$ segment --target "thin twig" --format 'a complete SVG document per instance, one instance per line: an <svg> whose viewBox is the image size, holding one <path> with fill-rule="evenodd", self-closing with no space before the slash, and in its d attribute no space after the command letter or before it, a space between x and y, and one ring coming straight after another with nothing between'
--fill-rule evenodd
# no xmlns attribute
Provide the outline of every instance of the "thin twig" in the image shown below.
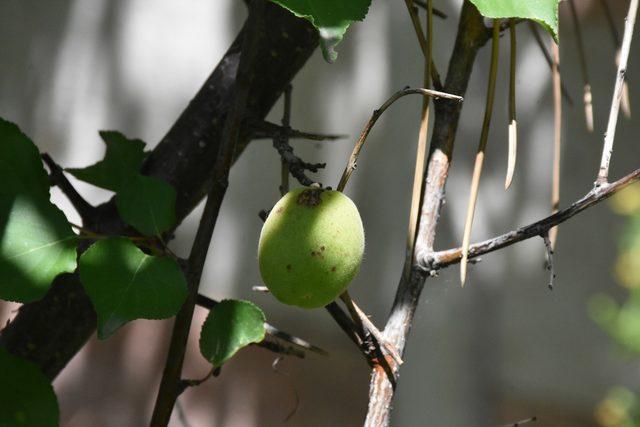
<svg viewBox="0 0 640 427"><path fill-rule="evenodd" d="M347 336L361 349L363 348L363 338L356 332L356 327L352 320L335 301L328 304L325 308ZM370 358L364 351L363 354L370 364Z"/></svg>
<svg viewBox="0 0 640 427"><path fill-rule="evenodd" d="M551 71L553 67L553 61L552 57L547 48L538 30L536 22L529 21L529 27L534 37L534 39L545 59L548 65ZM573 100L563 82L561 86L562 95L569 106L574 106Z"/></svg>
<svg viewBox="0 0 640 427"><path fill-rule="evenodd" d="M512 182L516 164L517 156L517 132L516 109L516 75L517 49L516 32L514 19L509 19L510 41L510 65L509 88L509 116L508 139L508 159L507 172L505 180L505 191L509 188Z"/></svg>
<svg viewBox="0 0 640 427"><path fill-rule="evenodd" d="M289 173L295 178L304 186L309 186L316 182L305 175L307 171L316 172L327 165L323 163L309 163L305 162L293 153L293 149L289 143L289 127L291 111L291 87L290 85L285 89L284 96L284 110L282 124L284 132L276 134L273 139L273 144L281 158L281 184L279 188L281 195L287 194L289 186Z"/></svg>
<svg viewBox="0 0 640 427"><path fill-rule="evenodd" d="M560 178L561 156L562 124L561 82L560 65L560 54L558 44L551 38L553 56L552 73L553 89L554 111L554 137L553 152L552 175L551 208L551 213L558 212L560 200ZM558 231L556 227L549 231L549 237L553 248L555 248Z"/></svg>
<svg viewBox="0 0 640 427"><path fill-rule="evenodd" d="M303 350L312 352L324 356L328 356L328 352L321 348L308 342L305 340L292 335L273 326L268 323L264 324L267 336L263 342L257 344L257 345L268 349L277 353L292 354L287 347L274 348L275 341L268 337L276 338L298 347ZM211 311L219 302L201 294L198 294L196 304ZM304 359L304 353L297 352L293 354Z"/></svg>
<svg viewBox="0 0 640 427"><path fill-rule="evenodd" d="M597 179L595 185L603 185L607 183L608 178L610 161L612 154L618 116L625 77L628 60L635 22L638 11L639 0L631 0L626 20L620 57L615 83L614 93L610 110L606 133L604 139L604 144L601 162Z"/></svg>
<svg viewBox="0 0 640 427"><path fill-rule="evenodd" d="M548 285L549 289L552 290L554 289L556 275L555 271L554 250L550 241L548 232L546 232L541 235L545 245L547 258L545 267L549 271L550 277Z"/></svg>
<svg viewBox="0 0 640 427"><path fill-rule="evenodd" d="M292 87L290 83L285 89L284 94L284 103L282 123L283 128L287 131L285 135L281 137L284 144L289 145L288 131L290 128L291 106L291 97ZM281 157L281 183L279 189L282 196L289 192L289 166L283 157ZM275 137L274 142L279 137Z"/></svg>
<svg viewBox="0 0 640 427"><path fill-rule="evenodd" d="M605 15L616 51L614 64L616 68L619 66L619 62L621 49L621 42L620 35L616 27L616 25L610 6L606 0L600 0L600 3L605 13ZM628 81L625 79L623 86L621 102L621 108L626 118L631 118L631 110L628 85Z"/></svg>
<svg viewBox="0 0 640 427"><path fill-rule="evenodd" d="M533 223L485 241L474 244L469 247L468 259L476 258L533 237L543 235L551 229L583 211L605 200L634 182L640 181L640 169L638 169L607 186L597 187L593 189L583 197L564 209ZM432 253L420 259L419 268L428 271L441 269L461 261L462 248L456 248Z"/></svg>
<svg viewBox="0 0 640 427"><path fill-rule="evenodd" d="M585 50L581 28L575 4L575 0L569 0L569 4L574 27L574 29L580 63L581 74L583 79L583 99L585 115L586 125L588 131L593 133L593 114L592 95Z"/></svg>
<svg viewBox="0 0 640 427"><path fill-rule="evenodd" d="M345 139L349 137L348 135L338 134L328 134L305 132L290 128L288 129L280 125L266 121L257 121L249 123L252 130L251 139L272 139L278 136L284 137L285 136L291 139L302 139L316 142L329 141L334 141L340 139Z"/></svg>
<svg viewBox="0 0 640 427"><path fill-rule="evenodd" d="M463 104L447 101L434 102L434 123L424 180L424 193L420 214L420 220L415 247L416 257L432 251L438 223L439 214L444 201L444 191L451 163L457 127ZM447 70L446 84L447 92L463 95L466 91L477 53L491 37L491 31L486 29L482 17L474 6L469 2L463 2L455 42ZM387 341L395 345L402 356L428 273L414 268L409 276L402 274L383 334ZM373 366L369 389L369 402L365 427L385 427L389 426L396 381L393 381L381 366Z"/></svg>
<svg viewBox="0 0 640 427"><path fill-rule="evenodd" d="M501 426L502 427L518 427L531 422L535 422L537 421L537 417L533 416L535 417L532 417L515 422L506 424Z"/></svg>
<svg viewBox="0 0 640 427"><path fill-rule="evenodd" d="M416 159L413 184L406 244L406 255L404 269L405 276L409 274L414 259L416 234L419 226L419 212L422 200L423 186L423 179L426 160L427 148L427 142L429 123L429 109L430 99L425 97L422 102L421 117L416 154ZM431 85L430 72L433 44L433 13L432 0L426 0L426 28L427 52L424 63L423 82L423 86L428 89Z"/></svg>
<svg viewBox="0 0 640 427"><path fill-rule="evenodd" d="M82 197L68 180L64 174L63 170L51 157L48 153L43 153L41 157L48 167L50 171L50 178L52 183L58 187L69 200L83 221L83 223L92 223L95 219L97 211L95 207L93 206Z"/></svg>
<svg viewBox="0 0 640 427"><path fill-rule="evenodd" d="M460 275L461 286L464 286L467 272L467 255L471 234L476 205L481 174L484 162L485 150L487 144L495 94L499 53L500 24L500 20L495 19L493 23L493 28L491 58L491 63L486 98L486 102L483 122L480 139L475 160L471 185L468 208L465 222L462 247L463 247L463 255L461 264Z"/></svg>
<svg viewBox="0 0 640 427"><path fill-rule="evenodd" d="M432 78L434 87L438 90L442 90L443 86L438 72L434 62L433 57L429 50L429 44L426 38L416 9L413 4L413 0L404 0L411 19L418 42L425 58L430 61L430 77Z"/></svg>
<svg viewBox="0 0 640 427"><path fill-rule="evenodd" d="M463 101L462 97L438 91L421 88L405 88L395 93L378 108L374 112L362 131L355 145L341 178L337 188L338 191L343 191L351 175L356 168L358 156L367 138L373 127L381 115L395 102L402 97L413 94L417 94L432 97L436 99L442 98L452 100L459 102Z"/></svg>
<svg viewBox="0 0 640 427"><path fill-rule="evenodd" d="M413 0L413 3L417 6L429 11L429 7L431 7L432 13L432 15L438 17L442 19L448 19L448 15L442 11L429 5L429 0Z"/></svg>
<svg viewBox="0 0 640 427"><path fill-rule="evenodd" d="M382 334L360 307L354 302L356 301L351 300L352 305L356 313L360 319L364 327L385 349L398 365L403 364L403 360L395 347L391 344L386 341Z"/></svg>
<svg viewBox="0 0 640 427"><path fill-rule="evenodd" d="M203 269L218 216L228 185L228 178L236 145L240 137L241 125L246 108L253 75L252 66L257 54L255 47L260 39L263 13L265 9L265 0L253 0L247 23L249 29L243 40L240 60L237 73L234 99L226 119L221 144L214 167L213 178L188 261L187 277L188 297L176 317L166 362L151 421L151 427L167 427L178 393L181 372L186 350L186 346Z"/></svg>

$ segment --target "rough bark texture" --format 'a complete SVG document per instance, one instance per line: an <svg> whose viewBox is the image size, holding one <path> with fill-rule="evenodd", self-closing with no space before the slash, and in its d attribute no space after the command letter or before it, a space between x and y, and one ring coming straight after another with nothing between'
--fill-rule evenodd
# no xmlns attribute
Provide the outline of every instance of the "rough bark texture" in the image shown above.
<svg viewBox="0 0 640 427"><path fill-rule="evenodd" d="M441 206L444 199L444 191L452 156L455 137L462 107L462 104L444 100L434 101L435 107L435 119L424 185L424 195L422 204L413 266L410 273L402 277L384 332L385 338L403 354L406 342L427 274L424 270L417 268L416 260L428 258L432 251ZM491 33L484 25L482 18L474 6L466 1L462 8L456 41L450 62L445 84L444 92L464 96L478 50L490 39ZM368 414L365 425L369 427L389 426L390 421L391 406L394 390L388 377L380 365L373 368L370 385ZM397 377L399 368L395 369Z"/></svg>
<svg viewBox="0 0 640 427"><path fill-rule="evenodd" d="M150 155L143 167L143 173L160 178L174 186L178 195L176 209L178 221L182 220L206 194L221 139L226 116L230 107L244 28L214 71L168 133ZM83 346L96 328L96 318L91 303L80 285L77 275L66 275L58 278L45 298L37 302L24 305L16 317L1 333L0 344L12 353L35 362L49 378L54 378ZM286 86L305 63L318 45L317 33L306 21L296 18L278 6L269 3L263 19L267 23L256 56L256 72L251 88L247 118L262 118L267 114ZM87 227L105 234L120 234L128 231L118 216L113 201L99 207L95 218ZM235 155L239 155L248 142L247 130Z"/></svg>

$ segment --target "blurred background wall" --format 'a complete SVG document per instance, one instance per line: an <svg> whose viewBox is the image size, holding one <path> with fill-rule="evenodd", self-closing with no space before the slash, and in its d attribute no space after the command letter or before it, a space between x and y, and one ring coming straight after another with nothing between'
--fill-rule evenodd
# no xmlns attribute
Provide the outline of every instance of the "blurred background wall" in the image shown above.
<svg viewBox="0 0 640 427"><path fill-rule="evenodd" d="M457 266L427 281L405 356L393 418L397 426L495 426L536 414L540 426L593 426L593 408L612 384L637 384L640 374L636 365L619 357L605 334L588 318L586 302L597 291L622 294L610 274L623 221L602 204L560 227L556 259L557 289L548 291L542 240L536 238L486 257L472 269L465 289L459 287ZM79 167L98 161L104 152L96 131L113 128L146 141L151 148L159 141L222 56L247 16L241 1L104 0L2 0L0 10L0 115L17 124L62 165ZM323 310L305 311L279 304L271 296L252 292L251 287L260 283L255 250L261 225L257 213L278 199L279 160L269 141L254 141L234 167L206 267L202 292L214 298L247 298L262 306L270 322L329 350L331 357L287 358L271 369L275 355L257 347L244 350L224 367L221 376L185 393L180 399L186 422L175 412L172 426L280 426L300 401L287 426L360 426L366 410L369 372L360 355ZM339 49L340 58L332 65L323 62L319 50L294 80L292 126L305 130L350 134L350 139L331 143L293 142L297 153L307 161L328 162L318 181L335 186L355 139L373 109L398 88L421 85L422 59L402 2L375 0L365 22L354 25ZM526 25L519 25L518 90L519 162L511 190L502 190L506 167L508 42L503 42L497 98L472 240L486 239L549 214L553 125L550 72ZM419 98L402 99L385 114L372 134L347 191L360 208L367 235L366 260L350 291L378 325L386 319L401 270L419 120ZM135 321L105 342L93 339L55 381L64 426L122 427L146 425L152 408L167 347L171 321ZM613 44L598 2L579 1L594 95L595 133L585 131L581 98L582 88L575 40L567 8L563 5L561 39L563 77L576 105L565 106L562 189L563 207L589 190L595 178L615 74ZM490 49L481 50L466 96L437 244L442 249L459 244L474 156L481 124ZM639 166L640 58L636 39L628 69L634 119L619 122L612 174L615 178ZM435 2L450 18L436 21L435 60L444 75L455 34L461 0L440 0ZM202 377L208 368L197 349L197 336L206 312L197 310L186 368L187 376ZM180 226L172 248L186 257L197 225L199 209ZM95 204L109 199L111 194L74 180L80 192ZM620 31L628 2L611 0ZM73 222L79 219L55 188L52 195ZM0 321L13 317L14 305L0 306ZM279 121L281 106L275 107L271 119Z"/></svg>

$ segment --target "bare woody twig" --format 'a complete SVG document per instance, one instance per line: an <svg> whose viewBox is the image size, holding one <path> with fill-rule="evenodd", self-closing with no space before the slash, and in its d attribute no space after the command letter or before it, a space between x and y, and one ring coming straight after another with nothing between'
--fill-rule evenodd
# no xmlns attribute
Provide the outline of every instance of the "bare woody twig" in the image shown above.
<svg viewBox="0 0 640 427"><path fill-rule="evenodd" d="M347 139L349 135L314 133L301 131L289 128L288 129L281 125L280 125L266 121L255 121L250 124L251 129L252 127L251 139L272 139L278 136L285 136L291 139L300 139L319 142L324 141L334 141L340 139Z"/></svg>
<svg viewBox="0 0 640 427"><path fill-rule="evenodd" d="M280 192L283 196L288 190L288 174L290 173L302 186L311 186L315 181L306 176L306 171L316 172L327 165L323 163L309 163L305 162L293 153L293 149L289 143L289 138L288 134L291 110L291 91L290 86L285 90L284 97L284 112L282 121L285 132L276 134L273 139L273 145L281 157L281 179Z"/></svg>
<svg viewBox="0 0 640 427"><path fill-rule="evenodd" d="M548 285L549 289L552 290L554 289L556 275L555 271L554 250L550 241L548 232L546 232L541 235L546 249L547 258L546 263L546 269L549 271L550 277Z"/></svg>
<svg viewBox="0 0 640 427"><path fill-rule="evenodd" d="M600 0L600 3L605 13L605 15L611 34L613 43L616 49L615 60L614 65L618 68L621 50L621 42L620 35L616 27L616 23L613 16L612 12L607 0ZM628 81L625 79L622 90L621 107L626 118L631 118L631 109L628 85Z"/></svg>
<svg viewBox="0 0 640 427"><path fill-rule="evenodd" d="M416 259L432 251L439 214L444 198L444 189L451 161L456 131L462 107L461 103L443 99L434 102L435 120L424 180L424 193L415 248ZM477 9L469 2L465 2L462 7L455 44L449 64L445 86L447 92L463 95L466 91L474 61L478 51L490 38L491 32L487 30ZM404 350L407 337L411 328L427 272L412 268L409 275L402 274L383 336L397 348L401 355ZM373 366L370 384L368 413L365 423L365 427L385 427L389 425L394 389L394 383L381 366Z"/></svg>
<svg viewBox="0 0 640 427"><path fill-rule="evenodd" d="M590 207L603 201L632 183L640 181L640 168L607 186L596 187L580 199L568 207L536 222L485 241L471 245L469 249L469 259L476 258L485 254L495 251L536 236L542 236L553 227L562 223ZM456 248L433 253L419 260L418 267L426 271L437 270L459 262L461 258L462 248Z"/></svg>
<svg viewBox="0 0 640 427"><path fill-rule="evenodd" d="M362 131L357 141L343 173L337 188L338 191L343 191L351 175L356 167L359 154L367 138L373 127L381 115L397 100L405 96L413 94L418 94L432 97L436 99L448 99L460 102L464 99L459 96L438 91L421 88L406 88L395 93L378 108L374 112Z"/></svg>
<svg viewBox="0 0 640 427"><path fill-rule="evenodd" d="M395 347L391 344L386 341L382 334L378 329L371 321L367 315L363 311L355 302L356 301L351 300L352 306L367 332L371 334L380 345L384 346L385 349L394 360L397 365L401 365L403 361L400 355Z"/></svg>
<svg viewBox="0 0 640 427"><path fill-rule="evenodd" d="M631 0L629 6L622 43L620 56L613 97L610 109L608 122L604 140L604 144L601 162L596 182L596 185L603 185L607 183L608 179L610 161L612 154L617 122L622 94L633 33L636 18L638 11L639 0Z"/></svg>
<svg viewBox="0 0 640 427"><path fill-rule="evenodd" d="M95 219L96 213L96 208L89 203L82 197L68 180L64 174L63 169L53 160L49 154L45 153L41 156L50 171L50 179L52 183L60 188L60 189L70 201L84 223L90 223Z"/></svg>
<svg viewBox="0 0 640 427"><path fill-rule="evenodd" d="M273 326L265 322L265 328L267 336L263 342L257 344L258 346L266 348L277 353L286 354L291 354L304 359L305 351L309 351L324 356L328 356L328 352L298 337L292 335ZM209 298L201 294L198 294L196 304L209 310L213 309L219 302ZM283 341L303 350L293 349L289 346L284 346L277 341L279 340Z"/></svg>
<svg viewBox="0 0 640 427"><path fill-rule="evenodd" d="M249 29L242 43L242 51L237 76L234 100L226 120L221 146L214 167L214 178L210 187L202 216L196 234L189 258L187 272L188 296L175 321L168 354L151 422L151 427L167 427L177 396L188 337L199 288L202 271L206 260L208 250L222 202L228 186L228 178L236 145L239 139L242 120L246 108L253 75L252 65L256 55L256 46L260 37L263 15L265 8L265 0L252 0L249 16Z"/></svg>
<svg viewBox="0 0 640 427"><path fill-rule="evenodd" d="M284 96L284 109L282 121L282 125L285 130L290 129L291 105L291 97L292 87L290 83L285 89ZM281 157L281 183L279 187L280 193L283 196L289 192L289 167L284 158L285 157ZM289 145L289 137L287 134L280 137L274 137L274 145L278 139L282 140L287 145Z"/></svg>

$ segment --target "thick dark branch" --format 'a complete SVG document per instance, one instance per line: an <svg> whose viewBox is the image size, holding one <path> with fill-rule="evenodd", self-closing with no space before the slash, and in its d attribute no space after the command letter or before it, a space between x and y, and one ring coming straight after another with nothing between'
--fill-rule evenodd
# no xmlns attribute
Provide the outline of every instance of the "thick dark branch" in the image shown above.
<svg viewBox="0 0 640 427"><path fill-rule="evenodd" d="M212 178L212 165L219 149L222 131L232 98L240 51L240 42L246 30L246 25L211 75L167 134L145 161L142 172L168 182L177 192L176 212L179 223L197 205L206 193ZM36 363L48 377L54 378L83 346L95 329L96 319L92 306L76 275L63 275L58 278L45 298L37 302L22 306L16 318L0 334L0 344L10 352ZM306 21L295 17L278 5L268 4L264 19L271 24L266 27L257 50L256 74L252 86L248 117L264 118L287 85L316 49L318 40L317 31ZM97 208L97 214L85 226L102 234L123 234L126 229L112 201ZM241 142L241 149L249 142L249 127ZM243 150L237 148L236 156Z"/></svg>
<svg viewBox="0 0 640 427"><path fill-rule="evenodd" d="M41 157L49 169L50 171L50 181L55 185L63 192L79 215L81 219L85 222L96 215L96 208L86 201L76 190L68 180L64 174L63 169L53 160L49 154L43 153Z"/></svg>
<svg viewBox="0 0 640 427"><path fill-rule="evenodd" d="M469 258L476 258L482 255L495 251L536 236L544 236L550 229L598 203L602 202L627 186L640 180L640 168L615 182L605 186L595 188L568 207L552 215L526 226L482 242L471 245L469 252ZM417 267L426 271L437 270L459 262L461 258L461 248L456 248L443 251L436 252L419 259Z"/></svg>

